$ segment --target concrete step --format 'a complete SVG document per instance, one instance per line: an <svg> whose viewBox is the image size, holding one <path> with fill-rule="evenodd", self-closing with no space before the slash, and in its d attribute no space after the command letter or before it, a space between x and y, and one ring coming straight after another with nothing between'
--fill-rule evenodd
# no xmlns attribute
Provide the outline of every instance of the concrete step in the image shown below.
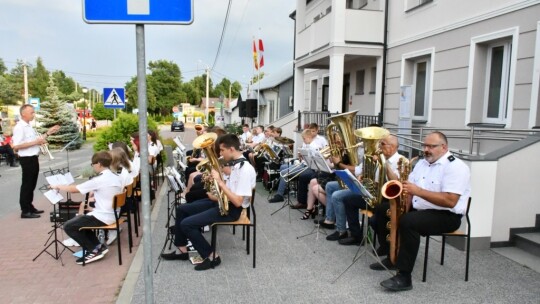
<svg viewBox="0 0 540 304"><path fill-rule="evenodd" d="M540 257L523 250L517 247L501 247L499 248L492 248L491 250L516 262L517 263L529 268L539 273L540 273Z"/></svg>
<svg viewBox="0 0 540 304"><path fill-rule="evenodd" d="M540 232L529 232L527 233L519 233L514 236L515 247L519 248L531 254L535 255L540 258Z"/></svg>

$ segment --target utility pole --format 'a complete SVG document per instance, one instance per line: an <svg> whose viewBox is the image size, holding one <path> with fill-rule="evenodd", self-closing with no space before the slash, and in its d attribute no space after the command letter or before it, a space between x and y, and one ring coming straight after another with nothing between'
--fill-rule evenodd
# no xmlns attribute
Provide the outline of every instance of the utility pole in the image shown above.
<svg viewBox="0 0 540 304"><path fill-rule="evenodd" d="M208 123L209 105L209 86L210 70L208 66L207 65L206 72L206 100L205 118L207 123Z"/></svg>
<svg viewBox="0 0 540 304"><path fill-rule="evenodd" d="M23 70L24 88L24 100L23 104L25 104L29 103L29 99L28 84L28 78L27 67L26 63L27 62L23 63Z"/></svg>

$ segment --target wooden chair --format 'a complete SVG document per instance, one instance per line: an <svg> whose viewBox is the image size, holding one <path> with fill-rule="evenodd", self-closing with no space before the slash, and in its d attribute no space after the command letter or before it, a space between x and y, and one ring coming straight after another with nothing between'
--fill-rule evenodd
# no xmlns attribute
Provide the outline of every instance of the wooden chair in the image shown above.
<svg viewBox="0 0 540 304"><path fill-rule="evenodd" d="M132 211L133 213L135 212L132 210L133 204L134 183L130 184L125 187L126 197L126 202L125 206L124 211L125 212L120 215L126 217L126 221L128 225L128 238L130 254L132 251L133 244L132 231L132 222L131 215ZM137 227L135 227L135 231L138 238L138 231ZM128 204L129 201L129 206Z"/></svg>
<svg viewBox="0 0 540 304"><path fill-rule="evenodd" d="M441 262L440 263L442 266L444 263L444 256L446 240L446 237L457 237L466 238L466 246L465 250L466 252L465 281L468 281L469 264L470 248L470 244L471 226L469 217L469 213L471 202L471 196L469 198L466 211L465 216L467 224L466 227L466 231L457 230L453 232L440 234L442 237ZM422 281L426 283L427 261L428 259L429 241L431 235L426 235L425 253L424 262L423 277Z"/></svg>
<svg viewBox="0 0 540 304"><path fill-rule="evenodd" d="M104 226L82 227L78 230L100 230L98 229L105 230L114 230L118 233L117 241L119 265L122 265L120 233L119 226L126 220L116 210L120 208L125 205L126 197L126 189L123 192L116 195L113 200L113 207L115 218L115 223L108 225ZM86 251L83 247L83 257L86 255ZM83 265L85 267L85 262L83 258Z"/></svg>
<svg viewBox="0 0 540 304"><path fill-rule="evenodd" d="M215 254L217 250L217 230L218 226L222 226L226 225L234 227L233 229L237 226L242 226L243 228L247 228L247 232L246 249L248 256L250 253L250 234L251 226L253 229L253 268L257 267L256 266L256 215L254 206L255 194L255 189L252 189L252 195L250 205L248 208L243 209L241 214L237 221L229 222L220 222L212 224L212 234L211 245L213 249L213 258L215 258Z"/></svg>

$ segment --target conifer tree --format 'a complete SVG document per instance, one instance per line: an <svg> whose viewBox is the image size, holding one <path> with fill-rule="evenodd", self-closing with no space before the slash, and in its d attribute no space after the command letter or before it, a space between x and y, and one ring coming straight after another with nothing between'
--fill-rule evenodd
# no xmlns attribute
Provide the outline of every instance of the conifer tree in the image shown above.
<svg viewBox="0 0 540 304"><path fill-rule="evenodd" d="M50 148L60 149L79 136L79 130L76 123L76 112L67 103L59 98L59 91L54 82L54 77L49 77L49 85L47 88L47 98L41 102L41 109L37 112L39 116L37 119L40 124L38 131L43 134L49 128L55 125L60 125L61 127L57 133L48 137L49 147ZM82 140L80 137L76 140L75 140L69 148L71 150L80 148L82 144Z"/></svg>

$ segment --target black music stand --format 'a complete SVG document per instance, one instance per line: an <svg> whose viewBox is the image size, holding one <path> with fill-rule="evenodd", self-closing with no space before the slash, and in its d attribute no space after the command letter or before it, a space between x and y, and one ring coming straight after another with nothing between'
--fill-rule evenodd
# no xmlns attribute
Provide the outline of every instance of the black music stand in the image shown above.
<svg viewBox="0 0 540 304"><path fill-rule="evenodd" d="M167 194L167 220L165 225L166 231L166 237L161 251L158 257L158 262L155 269L156 274L162 259L161 255L165 250L168 245L168 249L171 250L173 244L174 238L174 234L171 230L171 224L170 226L171 219L174 221L176 217L176 209L180 204L180 194L184 191L185 187L183 182L178 183L175 176L170 166L169 174L166 175L169 186L169 190ZM172 194L172 200L170 199Z"/></svg>
<svg viewBox="0 0 540 304"><path fill-rule="evenodd" d="M363 234L362 240L359 248L353 258L352 262L336 279L332 281L332 285L346 272L364 255L368 255L372 257L374 261L382 266L392 275L394 275L381 261L380 257L379 257L373 244L373 240L369 236L369 217L365 216L368 218L362 222ZM352 191L365 197L370 197L371 194L364 187L348 170L336 170L336 175L343 180ZM366 206L368 209L369 211L369 206ZM368 200L366 198L366 203Z"/></svg>
<svg viewBox="0 0 540 304"><path fill-rule="evenodd" d="M325 159L319 151L314 151L312 154L312 165L316 166L312 170L318 170L317 176L322 172L330 174L334 171L329 167L329 166ZM319 219L310 233L296 237L299 239L309 235L316 234L316 239L320 238L319 237L319 233L327 235L326 231L323 226L321 231L322 212L322 208L320 207L320 203L317 199L316 207L315 205L314 207L318 208L318 213Z"/></svg>
<svg viewBox="0 0 540 304"><path fill-rule="evenodd" d="M290 183L292 179L287 179L287 188L288 190L287 195L284 199L284 202L281 207L272 213L271 212L271 216L288 206L289 208L289 223L291 223L290 210L294 206L290 198ZM310 166L312 162L312 158L311 153L309 149L299 149L299 152L308 165L308 167ZM289 172L290 166L287 170L289 175L290 174L296 174L293 172ZM300 173L298 173L299 177ZM293 178L296 179L297 177Z"/></svg>
<svg viewBox="0 0 540 304"><path fill-rule="evenodd" d="M60 222L57 220L60 214L56 207L59 202L53 204L53 222L52 229L48 232L49 236L47 240L44 245L46 247L31 261L34 261L40 256L44 253L48 254L56 260L60 260L63 267L64 265L61 256L66 249L74 253L74 251L68 247L58 240L58 236L57 229L63 227L63 222ZM58 174L63 174L63 169L57 169L44 172L44 175L47 176ZM49 186L50 185L45 185L39 188L40 191L47 191ZM53 244L55 249L54 254L49 252L48 250ZM59 252L60 247L63 249ZM55 238L51 240L52 236Z"/></svg>

